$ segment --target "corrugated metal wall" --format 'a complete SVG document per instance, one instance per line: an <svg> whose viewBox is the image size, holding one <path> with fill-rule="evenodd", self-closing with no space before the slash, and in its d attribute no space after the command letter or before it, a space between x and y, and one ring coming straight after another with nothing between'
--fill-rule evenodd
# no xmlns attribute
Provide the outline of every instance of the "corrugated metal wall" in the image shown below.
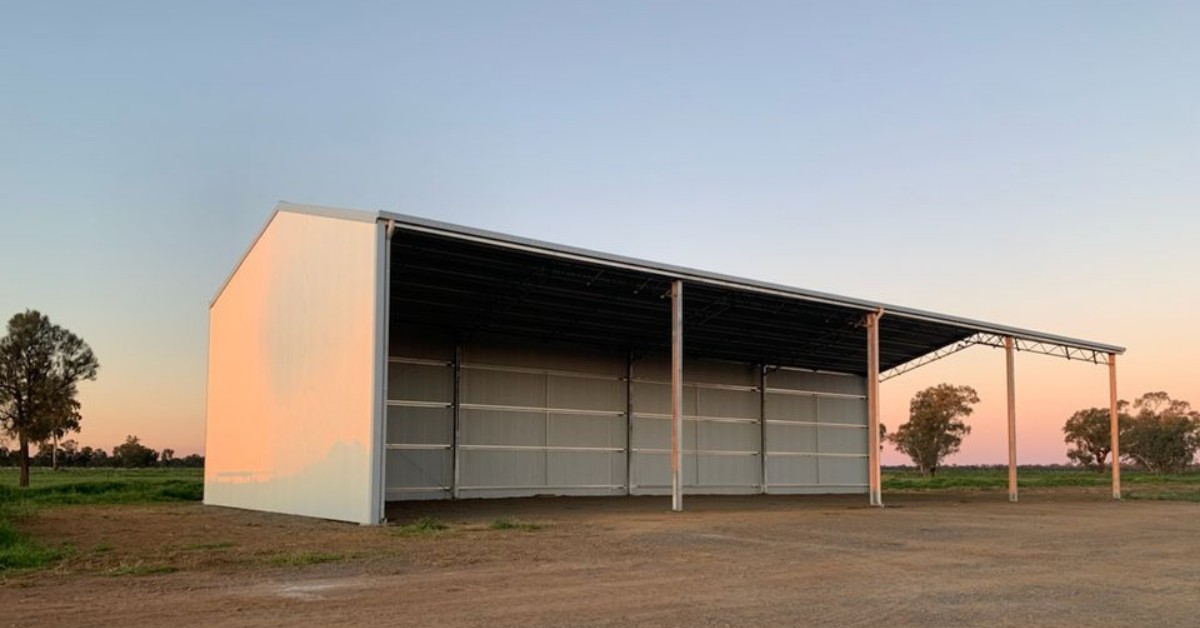
<svg viewBox="0 0 1200 628"><path fill-rule="evenodd" d="M459 435L457 453L454 449L456 348L452 338L434 333L393 331L388 383L387 499L445 499L455 492L454 461L458 456L457 493L461 498L554 495L668 494L670 490L670 395L668 355L643 356L630 367L627 353L498 338L480 338L464 344L457 350ZM865 381L861 377L783 370L768 373L764 395L762 375L757 365L692 359L685 363L684 481L686 493L762 493L765 472L768 492L799 493L864 492L866 483L866 428ZM763 436L768 444L764 463Z"/></svg>
<svg viewBox="0 0 1200 628"><path fill-rule="evenodd" d="M767 446L765 472L770 493L800 493L865 492L868 481L866 381L864 377L780 369L766 375L765 428Z"/></svg>
<svg viewBox="0 0 1200 628"><path fill-rule="evenodd" d="M611 495L625 492L625 358L618 354L533 344L477 342L466 344L462 350L460 497L490 497L540 494Z"/></svg>
<svg viewBox="0 0 1200 628"><path fill-rule="evenodd" d="M387 411L385 470L385 491L387 500L412 499L439 499L447 497L453 484L452 474L454 414L453 410L455 345L450 337L429 332L409 333L393 328L390 337L387 389Z"/></svg>
<svg viewBox="0 0 1200 628"><path fill-rule="evenodd" d="M684 366L683 408L682 477L685 493L754 493L760 490L761 462L760 394L758 387L758 370L754 365L686 359ZM634 364L632 494L670 494L671 415L669 355L664 354L641 359Z"/></svg>

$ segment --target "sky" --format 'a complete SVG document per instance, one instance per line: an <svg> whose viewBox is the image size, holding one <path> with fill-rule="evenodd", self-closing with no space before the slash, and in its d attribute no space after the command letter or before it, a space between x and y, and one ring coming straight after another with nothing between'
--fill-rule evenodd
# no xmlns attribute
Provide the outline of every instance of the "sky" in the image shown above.
<svg viewBox="0 0 1200 628"><path fill-rule="evenodd" d="M202 451L208 302L279 200L396 211L579 246L1128 346L1119 371L1123 399L1156 389L1200 404L1197 372L1200 247L1200 4L1188 1L824 2L712 1L514 2L70 2L10 0L0 5L0 317L35 308L88 340L102 362L98 380L81 385L84 419L80 443L110 448L130 434L182 454ZM1022 353L1017 359L1018 441L1022 463L1065 462L1060 425L1076 409L1107 404L1107 371L1099 366ZM1006 458L1003 352L978 347L882 384L883 422L903 424L913 392L940 382L973 385L983 398L969 422L974 430L951 463L1002 463ZM884 464L905 461L890 450Z"/></svg>

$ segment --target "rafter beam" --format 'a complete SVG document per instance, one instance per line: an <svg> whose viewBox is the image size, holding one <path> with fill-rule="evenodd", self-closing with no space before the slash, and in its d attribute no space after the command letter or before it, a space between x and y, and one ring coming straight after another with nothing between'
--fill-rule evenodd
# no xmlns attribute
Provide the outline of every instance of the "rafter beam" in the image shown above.
<svg viewBox="0 0 1200 628"><path fill-rule="evenodd" d="M965 339L958 341L888 370L880 374L880 381L886 381L893 378L977 345L1005 349L1006 336L990 333L978 333ZM1012 337L1014 351L1035 353L1068 359L1107 365L1109 354L1101 351L1044 341L1024 339L1017 337Z"/></svg>
<svg viewBox="0 0 1200 628"><path fill-rule="evenodd" d="M880 381L886 381L893 378L954 354L980 343L975 340L976 336L962 340L890 369L881 374Z"/></svg>

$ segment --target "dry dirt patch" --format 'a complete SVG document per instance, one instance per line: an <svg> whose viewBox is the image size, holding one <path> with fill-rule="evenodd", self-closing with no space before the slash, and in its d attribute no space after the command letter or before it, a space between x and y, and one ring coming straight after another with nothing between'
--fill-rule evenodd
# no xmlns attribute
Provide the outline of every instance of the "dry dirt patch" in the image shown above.
<svg viewBox="0 0 1200 628"><path fill-rule="evenodd" d="M862 498L738 497L689 498L686 514L668 513L663 499L544 499L419 504L390 512L401 523L434 516L450 529L426 535L402 535L397 527L367 527L191 505L62 508L44 511L27 528L37 536L73 542L77 555L57 570L9 578L0 587L1 621L23 626L158 625L274 626L278 625L599 626L651 625L692 626L796 625L977 626L1146 625L1193 626L1200 609L1200 504L1108 501L1092 491L1058 490L1027 494L1021 504L1009 505L999 493L891 495L883 511L861 507ZM545 525L538 530L490 529L489 523L500 517ZM172 573L118 573L120 565L171 565Z"/></svg>

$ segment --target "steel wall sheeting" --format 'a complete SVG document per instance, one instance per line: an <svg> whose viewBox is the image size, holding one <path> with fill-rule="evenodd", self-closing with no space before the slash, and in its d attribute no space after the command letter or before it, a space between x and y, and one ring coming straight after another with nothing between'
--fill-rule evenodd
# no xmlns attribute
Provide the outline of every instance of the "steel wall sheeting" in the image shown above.
<svg viewBox="0 0 1200 628"><path fill-rule="evenodd" d="M537 343L527 344L505 339L482 338L463 343L461 351L460 424L458 493L460 497L499 497L547 494L572 495L621 494L625 493L626 397L624 354ZM451 495L453 448L433 454L421 450L418 456L423 464L393 467L401 475L387 478L387 486L402 490L389 491L389 499L445 498ZM438 399L437 390L453 391L453 363L444 366L448 379L427 377L403 362L393 362L396 387L415 400ZM420 359L416 354L454 357L453 342L446 337L436 342L416 337L393 344L392 353L400 360ZM441 478L444 471L446 480L440 493L413 493L408 487L426 481L412 476ZM453 408L446 408L445 427L437 433L453 435ZM392 455L412 457L414 452L393 446ZM406 411L403 420L416 420L420 415ZM420 437L431 436L432 427L422 427ZM414 432L401 428L395 434Z"/></svg>
<svg viewBox="0 0 1200 628"><path fill-rule="evenodd" d="M379 224L284 212L276 213L210 308L204 503L365 523L378 522L378 495L372 482L378 443L375 433L378 404L375 363L382 341L377 335L380 298L377 280L383 236Z"/></svg>
<svg viewBox="0 0 1200 628"><path fill-rule="evenodd" d="M670 483L670 401L669 368L665 354L638 355L632 367L633 382L626 382L627 354L548 343L524 343L512 338L483 336L463 343L461 350L459 497L501 497L545 494L570 495L668 494ZM763 437L766 433L768 492L861 492L866 472L865 385L861 377L787 370L768 374L765 399L756 364L688 358L684 368L683 483L687 493L755 493L763 491ZM396 404L389 409L388 498L393 499L449 498L453 481L453 341L448 337L410 332L393 343L388 393ZM632 419L626 416L628 389L632 389ZM760 422L765 403L767 425Z"/></svg>
<svg viewBox="0 0 1200 628"><path fill-rule="evenodd" d="M626 361L622 352L590 350L542 343L524 343L503 339L480 339L463 345L461 482L461 497L491 497L547 494L562 495L623 494L625 484L625 384L620 380Z"/></svg>
<svg viewBox="0 0 1200 628"><path fill-rule="evenodd" d="M761 487L760 394L757 388L757 370L754 365L714 360L685 359L683 395L682 480L685 493L757 493ZM634 385L633 400L633 494L670 494L670 415L669 356L655 353L633 364Z"/></svg>
<svg viewBox="0 0 1200 628"><path fill-rule="evenodd" d="M394 326L390 335L387 396L388 400L385 464L385 499L440 499L448 496L453 484L453 438L454 343L451 335L429 331L418 331Z"/></svg>
<svg viewBox="0 0 1200 628"><path fill-rule="evenodd" d="M770 493L866 493L868 460L866 385L865 378L858 376L780 369L766 375L765 413L767 418L766 433L766 491Z"/></svg>
<svg viewBox="0 0 1200 628"><path fill-rule="evenodd" d="M392 406L388 407L388 418L386 434L386 442L390 444L441 445L449 446L453 437L452 430L452 411L447 408L411 407Z"/></svg>

